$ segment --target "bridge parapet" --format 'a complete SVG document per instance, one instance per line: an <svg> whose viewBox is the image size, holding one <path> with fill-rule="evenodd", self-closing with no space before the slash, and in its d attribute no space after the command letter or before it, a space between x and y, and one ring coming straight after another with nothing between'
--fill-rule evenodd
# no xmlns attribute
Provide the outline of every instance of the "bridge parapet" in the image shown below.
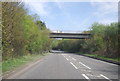
<svg viewBox="0 0 120 81"><path fill-rule="evenodd" d="M91 38L91 34L79 33L50 33L50 36L48 37L53 38L60 38L73 39L90 39Z"/></svg>

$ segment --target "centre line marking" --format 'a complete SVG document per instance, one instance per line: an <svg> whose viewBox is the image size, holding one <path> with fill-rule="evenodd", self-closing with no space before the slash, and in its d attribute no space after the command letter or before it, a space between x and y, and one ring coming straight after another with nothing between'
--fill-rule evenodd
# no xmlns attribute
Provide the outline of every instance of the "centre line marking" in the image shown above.
<svg viewBox="0 0 120 81"><path fill-rule="evenodd" d="M73 57L72 59L76 61L75 57L74 59Z"/></svg>
<svg viewBox="0 0 120 81"><path fill-rule="evenodd" d="M71 62L69 63L71 64L76 68L74 69L79 69Z"/></svg>
<svg viewBox="0 0 120 81"><path fill-rule="evenodd" d="M79 62L79 63L89 69L91 69L91 68L81 62Z"/></svg>
<svg viewBox="0 0 120 81"><path fill-rule="evenodd" d="M66 60L68 60L67 57Z"/></svg>
<svg viewBox="0 0 120 81"><path fill-rule="evenodd" d="M113 81L111 80L107 77L102 74L99 75L110 81Z"/></svg>
<svg viewBox="0 0 120 81"><path fill-rule="evenodd" d="M89 77L88 77L84 74L81 75L83 76L87 79L89 79Z"/></svg>

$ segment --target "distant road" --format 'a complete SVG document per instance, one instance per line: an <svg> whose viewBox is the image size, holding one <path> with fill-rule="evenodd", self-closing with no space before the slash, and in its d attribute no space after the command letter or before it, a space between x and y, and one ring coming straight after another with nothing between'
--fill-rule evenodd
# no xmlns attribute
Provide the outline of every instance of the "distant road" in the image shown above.
<svg viewBox="0 0 120 81"><path fill-rule="evenodd" d="M11 75L6 79L85 79L89 81L91 80L89 79L105 79L107 81L114 81L110 79L118 79L118 65L113 64L98 60L83 56L70 53L68 53L60 52L56 51L47 56L43 59L29 65L25 68L24 68L18 72Z"/></svg>

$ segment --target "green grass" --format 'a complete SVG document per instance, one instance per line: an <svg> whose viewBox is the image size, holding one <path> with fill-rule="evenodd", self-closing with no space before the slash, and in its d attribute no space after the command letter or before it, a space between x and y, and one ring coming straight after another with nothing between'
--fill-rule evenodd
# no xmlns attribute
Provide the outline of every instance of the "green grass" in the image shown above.
<svg viewBox="0 0 120 81"><path fill-rule="evenodd" d="M102 59L107 60L115 61L116 62L120 62L120 58L110 58L103 56L102 56L95 54L87 54L79 52L78 54L86 55L87 56L91 56Z"/></svg>
<svg viewBox="0 0 120 81"><path fill-rule="evenodd" d="M96 57L102 59L109 60L113 61L120 62L120 58L110 58L103 56L102 56L95 54L86 54L84 55Z"/></svg>
<svg viewBox="0 0 120 81"><path fill-rule="evenodd" d="M2 62L0 62L0 77L2 74Z"/></svg>
<svg viewBox="0 0 120 81"><path fill-rule="evenodd" d="M31 54L33 55L29 55L18 58L10 59L6 61L3 61L2 64L2 71L3 73L7 71L9 71L22 65L36 60L41 58L49 54Z"/></svg>

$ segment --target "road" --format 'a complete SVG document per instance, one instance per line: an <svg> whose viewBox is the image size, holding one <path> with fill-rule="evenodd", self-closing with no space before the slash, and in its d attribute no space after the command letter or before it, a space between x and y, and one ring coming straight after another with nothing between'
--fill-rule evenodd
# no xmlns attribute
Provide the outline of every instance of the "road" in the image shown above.
<svg viewBox="0 0 120 81"><path fill-rule="evenodd" d="M41 60L39 60L36 62L31 64L25 68L24 68L18 72L13 74L6 78L9 79L84 79L90 81L92 79L105 79L107 81L114 81L111 79L118 79L118 65L113 64L98 60L83 56L75 54L69 53L59 52L56 52L52 53Z"/></svg>

